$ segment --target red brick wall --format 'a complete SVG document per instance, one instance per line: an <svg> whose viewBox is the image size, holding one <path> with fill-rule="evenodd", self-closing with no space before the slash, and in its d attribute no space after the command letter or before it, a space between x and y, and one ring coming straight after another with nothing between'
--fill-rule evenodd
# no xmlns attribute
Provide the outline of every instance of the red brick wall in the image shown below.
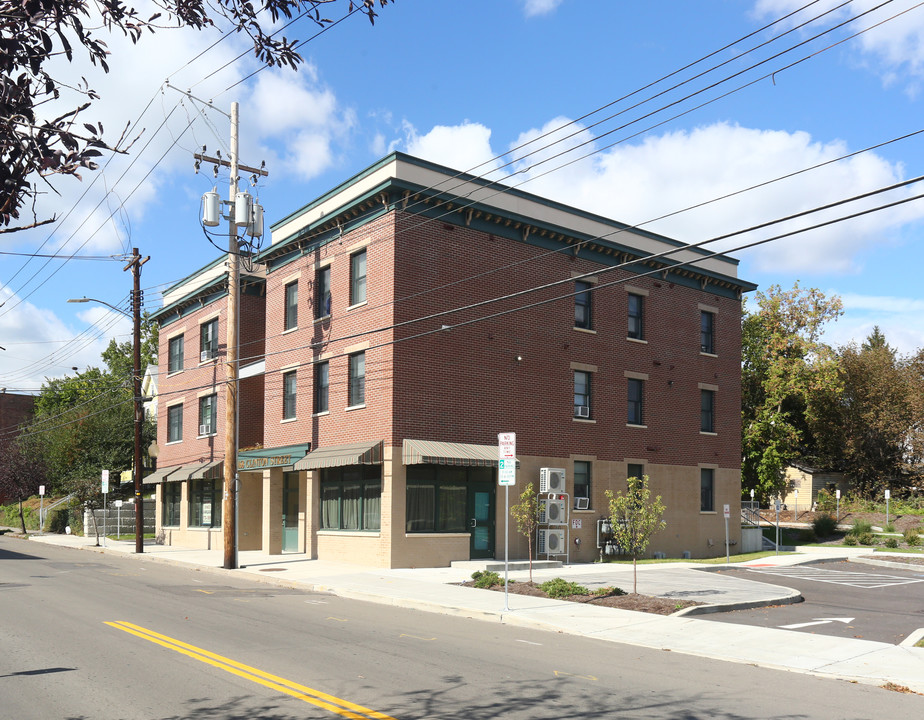
<svg viewBox="0 0 924 720"><path fill-rule="evenodd" d="M387 439L391 433L392 389L391 370L393 347L374 347L391 340L392 331L370 332L392 324L393 215L387 215L371 222L270 273L267 282L267 338L265 420L265 443L267 447L308 442L317 447L375 439ZM366 407L347 410L348 353L366 346ZM367 253L367 300L352 308L349 303L350 256L364 245ZM316 357L328 357L330 373L329 413L313 416L313 362ZM315 275L318 264L328 264L331 269L331 290L332 304L330 318L315 321ZM292 370L297 372L297 392L296 420L283 423L282 374ZM298 328L284 333L285 285L298 279Z"/></svg>
<svg viewBox="0 0 924 720"><path fill-rule="evenodd" d="M593 334L574 330L574 301L571 297L396 344L396 409L394 441L407 437L494 445L498 431L517 431L517 451L522 454L565 457L573 453L595 455L602 460L637 458L665 464L695 465L700 462L738 468L740 460L740 302L650 277L633 277L630 284L646 290L646 345L627 340L627 292L623 284L593 290ZM396 304L396 320L407 320L567 278L573 273L601 269L595 263L462 227L402 217L396 252L396 296L410 298ZM414 324L398 330L401 337L453 325L573 292L573 281L553 288ZM592 423L573 421L573 362L596 366L592 379ZM649 374L645 387L645 428L626 427L627 389L626 370ZM700 434L700 383L717 384L715 437ZM716 308L716 358L700 354L700 303ZM619 269L599 274L598 286L633 275ZM417 295L421 288L445 288Z"/></svg>
<svg viewBox="0 0 924 720"><path fill-rule="evenodd" d="M16 428L20 425L31 420L34 413L34 396L30 395L7 393L0 393L0 432L5 432Z"/></svg>

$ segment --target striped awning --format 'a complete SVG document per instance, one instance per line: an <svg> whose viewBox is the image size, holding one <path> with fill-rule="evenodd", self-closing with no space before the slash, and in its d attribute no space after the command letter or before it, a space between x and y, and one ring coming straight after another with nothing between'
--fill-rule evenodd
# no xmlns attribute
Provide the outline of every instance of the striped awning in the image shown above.
<svg viewBox="0 0 924 720"><path fill-rule="evenodd" d="M403 442L403 465L422 464L432 464L464 466L498 467L499 453L497 445L482 445L406 439Z"/></svg>
<svg viewBox="0 0 924 720"><path fill-rule="evenodd" d="M184 466L170 466L168 467L160 468L142 479L142 484L158 484L167 480L169 476L181 470Z"/></svg>
<svg viewBox="0 0 924 720"><path fill-rule="evenodd" d="M184 467L189 469L188 479L223 479L223 460L219 460L200 464L195 464Z"/></svg>
<svg viewBox="0 0 924 720"><path fill-rule="evenodd" d="M310 470L322 468L364 464L378 464L382 462L383 440L339 445L335 445L319 448L309 453L294 464L293 470Z"/></svg>

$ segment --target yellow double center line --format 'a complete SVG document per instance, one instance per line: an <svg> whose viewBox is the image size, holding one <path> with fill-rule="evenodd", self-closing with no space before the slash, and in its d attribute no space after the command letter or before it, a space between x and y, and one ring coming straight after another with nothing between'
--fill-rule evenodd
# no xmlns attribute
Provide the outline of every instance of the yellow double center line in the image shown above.
<svg viewBox="0 0 924 720"><path fill-rule="evenodd" d="M393 717L262 671L181 641L125 621L116 621L105 624L217 668L340 715L355 720L396 720Z"/></svg>

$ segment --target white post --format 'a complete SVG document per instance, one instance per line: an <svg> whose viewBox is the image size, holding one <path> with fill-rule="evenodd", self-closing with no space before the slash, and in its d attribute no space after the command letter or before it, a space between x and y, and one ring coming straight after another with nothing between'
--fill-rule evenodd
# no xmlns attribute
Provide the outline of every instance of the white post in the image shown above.
<svg viewBox="0 0 924 720"><path fill-rule="evenodd" d="M886 488L885 492L886 506L887 510L886 515L886 525L888 526L890 523L890 513L889 509L890 495L890 490Z"/></svg>

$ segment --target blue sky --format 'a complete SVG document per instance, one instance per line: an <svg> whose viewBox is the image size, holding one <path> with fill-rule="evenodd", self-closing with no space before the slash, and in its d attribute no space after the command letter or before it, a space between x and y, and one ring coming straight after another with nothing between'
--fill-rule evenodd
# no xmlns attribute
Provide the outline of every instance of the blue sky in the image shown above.
<svg viewBox="0 0 924 720"><path fill-rule="evenodd" d="M159 307L159 291L218 256L199 227L199 197L214 185L225 195L228 174L194 173L192 153L204 146L227 153L230 102L241 103L241 161L254 166L265 160L270 174L255 189L269 225L395 149L454 167L503 180L508 159L517 173L507 181L522 189L692 243L843 200L924 174L924 134L889 142L924 129L924 6L910 0L840 2L800 0L657 0L634 4L606 0L399 0L381 10L375 26L356 14L304 45L301 70L260 70L238 35L165 30L133 46L121 37L110 38L112 73L103 76L81 61L61 65L60 74L74 83L83 75L100 95L84 119L102 120L111 140L129 123L135 123L128 155L114 157L100 173L86 173L82 182L61 177L39 203L39 215L58 214L59 224L0 238L0 383L11 391L37 391L43 380L101 363L98 356L110 337L130 338L130 323L101 305L66 303L67 298L89 296L126 309L131 280L120 257L134 246L151 258L141 274L147 309ZM904 354L924 348L924 299L920 290L924 202L917 200L750 249L735 250L741 244L923 193L921 182L785 225L732 238L720 246L741 261L738 275L763 287L801 283L843 298L846 314L826 334L830 343L860 342L876 324ZM318 32L315 25L303 20L283 33L303 40ZM29 259L20 255L37 252L113 259ZM511 149L549 132L527 159ZM346 14L347 1L328 6L324 15L336 19ZM199 100L163 85L167 80Z"/></svg>

